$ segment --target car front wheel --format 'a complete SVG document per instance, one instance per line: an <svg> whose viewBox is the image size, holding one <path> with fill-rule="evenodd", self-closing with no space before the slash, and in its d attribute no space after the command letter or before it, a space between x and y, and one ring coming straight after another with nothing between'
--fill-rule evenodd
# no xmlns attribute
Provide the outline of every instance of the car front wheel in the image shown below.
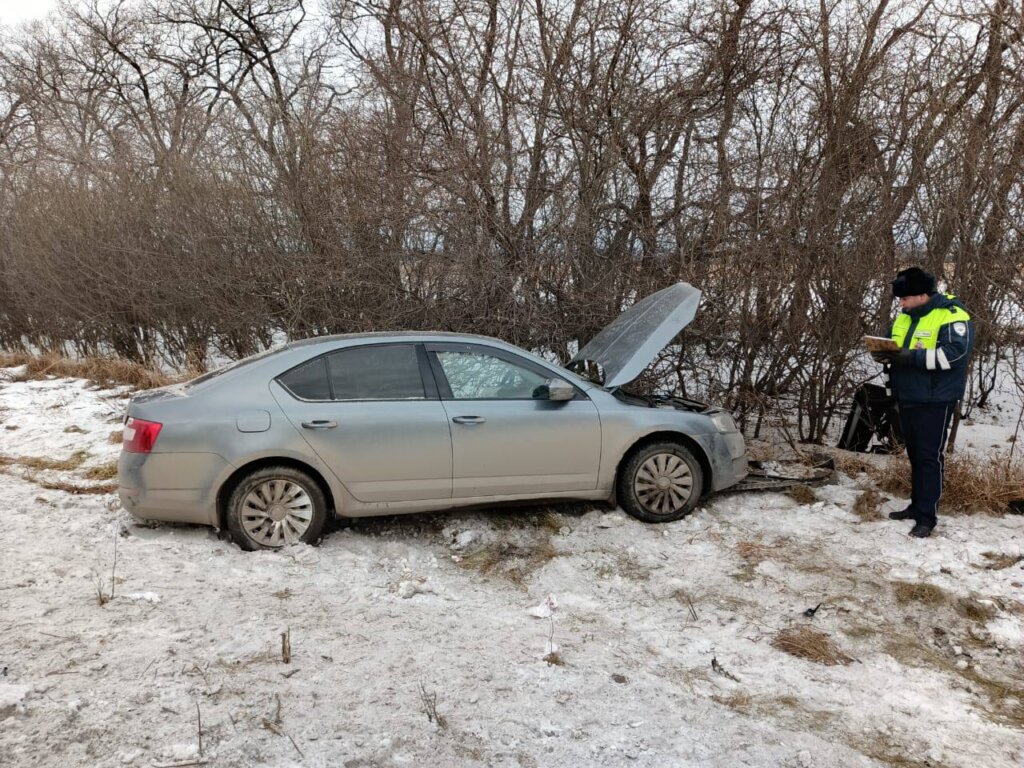
<svg viewBox="0 0 1024 768"><path fill-rule="evenodd" d="M256 470L241 481L230 496L227 512L227 526L233 540L244 550L275 549L298 542L314 543L319 539L325 523L327 514L325 497L319 485L307 474L291 467L277 466Z"/></svg>
<svg viewBox="0 0 1024 768"><path fill-rule="evenodd" d="M644 447L634 453L625 463L620 473L618 495L621 506L631 515L646 522L668 522L680 519L693 510L699 502L703 491L704 481L701 465L689 449L677 443L659 442Z"/></svg>

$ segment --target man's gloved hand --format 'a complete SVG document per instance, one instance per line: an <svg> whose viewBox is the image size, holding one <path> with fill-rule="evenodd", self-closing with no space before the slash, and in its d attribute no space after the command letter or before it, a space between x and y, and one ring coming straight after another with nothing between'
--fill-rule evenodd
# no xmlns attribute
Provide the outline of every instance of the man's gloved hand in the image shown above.
<svg viewBox="0 0 1024 768"><path fill-rule="evenodd" d="M877 351L871 353L872 358L877 362L885 364L896 365L913 365L914 357L913 350L905 349L901 349L897 351Z"/></svg>

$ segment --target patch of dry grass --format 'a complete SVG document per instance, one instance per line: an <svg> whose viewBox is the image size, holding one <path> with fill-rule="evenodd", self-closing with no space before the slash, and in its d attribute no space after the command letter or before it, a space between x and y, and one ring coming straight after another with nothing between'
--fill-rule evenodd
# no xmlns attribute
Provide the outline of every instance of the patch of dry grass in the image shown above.
<svg viewBox="0 0 1024 768"><path fill-rule="evenodd" d="M87 431L76 425L71 425L63 429L64 433L73 434L86 434Z"/></svg>
<svg viewBox="0 0 1024 768"><path fill-rule="evenodd" d="M790 655L816 663L831 666L850 664L854 660L842 652L838 646L833 640L823 633L804 625L798 625L781 630L772 641L771 646Z"/></svg>
<svg viewBox="0 0 1024 768"><path fill-rule="evenodd" d="M911 755L915 750L913 746L900 744L894 741L891 735L883 733L876 733L866 738L859 738L847 744L865 756L889 768L942 768L942 764L937 763L931 759L917 759Z"/></svg>
<svg viewBox="0 0 1024 768"><path fill-rule="evenodd" d="M528 577L559 554L547 536L529 544L522 544L503 539L485 544L462 557L460 566L467 569L473 569L486 576L496 575L506 579L517 585L524 585Z"/></svg>
<svg viewBox="0 0 1024 768"><path fill-rule="evenodd" d="M1010 503L1024 499L1024 456L1017 456L1011 459L1008 454L993 452L981 457L972 454L956 453L945 456L945 465L942 510L967 514L973 513L1004 514L1010 510ZM905 456L895 456L890 458L885 467L870 473L883 491L905 497L911 494L911 477L909 463Z"/></svg>
<svg viewBox="0 0 1024 768"><path fill-rule="evenodd" d="M40 356L33 356L22 353L0 354L0 367L25 366L25 371L14 378L20 381L41 380L51 376L84 379L106 388L118 385L126 385L139 389L148 389L167 385L184 379L170 377L161 372L134 362L108 357L90 357L76 360L52 354Z"/></svg>
<svg viewBox="0 0 1024 768"><path fill-rule="evenodd" d="M0 466L19 465L35 471L69 471L77 469L89 455L86 451L77 451L66 459L51 459L43 457L15 457L0 455Z"/></svg>
<svg viewBox="0 0 1024 768"><path fill-rule="evenodd" d="M786 495L801 505L808 505L812 504L818 500L817 494L815 493L814 489L807 485L801 484L797 484L786 490Z"/></svg>
<svg viewBox="0 0 1024 768"><path fill-rule="evenodd" d="M33 356L27 353L21 352L0 352L0 368L10 368L25 365L32 361Z"/></svg>
<svg viewBox="0 0 1024 768"><path fill-rule="evenodd" d="M108 438L107 442L110 444L119 444L123 442L123 430L116 430L118 431L111 432Z"/></svg>
<svg viewBox="0 0 1024 768"><path fill-rule="evenodd" d="M949 597L945 590L935 585L924 583L898 582L892 582L893 589L897 603L901 605L916 603L933 606L945 604L949 601Z"/></svg>
<svg viewBox="0 0 1024 768"><path fill-rule="evenodd" d="M740 713L747 714L751 712L754 701L753 697L749 694L741 692L733 692L727 695L715 695L711 696L712 700L729 708Z"/></svg>
<svg viewBox="0 0 1024 768"><path fill-rule="evenodd" d="M742 541L737 544L735 549L737 554L749 565L755 566L770 557L772 550L770 546L760 541Z"/></svg>
<svg viewBox="0 0 1024 768"><path fill-rule="evenodd" d="M92 467L84 472L84 477L89 480L98 481L111 480L117 477L118 470L116 461L112 461L98 466Z"/></svg>
<svg viewBox="0 0 1024 768"><path fill-rule="evenodd" d="M981 553L989 562L984 566L985 570L1002 570L1010 568L1024 560L1024 556L992 552L990 551Z"/></svg>
<svg viewBox="0 0 1024 768"><path fill-rule="evenodd" d="M996 616L998 612L996 608L992 605L978 600L972 597L960 597L954 604L954 609L960 616L979 623L987 622Z"/></svg>
<svg viewBox="0 0 1024 768"><path fill-rule="evenodd" d="M928 668L960 678L968 684L968 690L983 697L984 701L979 702L981 710L991 722L1024 730L1024 689L1017 684L1000 681L986 675L973 665L963 669L957 667L957 661L922 643L918 638L904 635L890 636L885 645L885 652L900 663L909 666Z"/></svg>
<svg viewBox="0 0 1024 768"><path fill-rule="evenodd" d="M884 499L880 493L873 489L869 489L862 492L856 499L852 508L852 513L861 520L866 522L876 520L880 517L879 512Z"/></svg>
<svg viewBox="0 0 1024 768"><path fill-rule="evenodd" d="M758 540L751 541L740 541L735 548L736 553L743 561L743 566L741 570L730 575L736 579L743 582L748 582L754 578L757 566L771 556L771 547Z"/></svg>
<svg viewBox="0 0 1024 768"><path fill-rule="evenodd" d="M864 624L858 624L842 630L845 635L852 639L868 639L879 635L879 630L872 626Z"/></svg>
<svg viewBox="0 0 1024 768"><path fill-rule="evenodd" d="M44 489L60 491L74 495L98 495L112 493L116 491L118 487L117 483L108 483L96 485L81 485L73 483L61 481L51 481L45 480L30 474L26 474L24 478Z"/></svg>
<svg viewBox="0 0 1024 768"><path fill-rule="evenodd" d="M855 477L861 474L873 475L877 470L877 465L866 459L863 454L836 449L829 452L835 464L837 470L851 477Z"/></svg>

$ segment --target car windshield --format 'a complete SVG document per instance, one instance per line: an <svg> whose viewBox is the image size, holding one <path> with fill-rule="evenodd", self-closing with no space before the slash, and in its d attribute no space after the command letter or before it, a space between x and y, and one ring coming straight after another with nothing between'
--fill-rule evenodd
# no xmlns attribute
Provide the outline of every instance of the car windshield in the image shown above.
<svg viewBox="0 0 1024 768"><path fill-rule="evenodd" d="M184 384L185 389L191 389L207 382L223 374L239 369L277 354L287 349L287 346L278 346L264 351L243 359L235 361L201 375L189 381Z"/></svg>

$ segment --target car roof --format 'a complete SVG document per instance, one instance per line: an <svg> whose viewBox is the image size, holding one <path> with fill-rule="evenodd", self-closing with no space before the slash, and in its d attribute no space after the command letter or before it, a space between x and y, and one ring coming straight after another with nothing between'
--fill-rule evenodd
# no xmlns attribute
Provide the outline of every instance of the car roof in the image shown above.
<svg viewBox="0 0 1024 768"><path fill-rule="evenodd" d="M450 341L478 341L495 342L503 346L509 344L495 337L471 334L437 331L383 331L381 332L372 332L315 336L291 342L285 345L286 349L300 348L323 343L365 339L394 339L423 340L434 339Z"/></svg>

